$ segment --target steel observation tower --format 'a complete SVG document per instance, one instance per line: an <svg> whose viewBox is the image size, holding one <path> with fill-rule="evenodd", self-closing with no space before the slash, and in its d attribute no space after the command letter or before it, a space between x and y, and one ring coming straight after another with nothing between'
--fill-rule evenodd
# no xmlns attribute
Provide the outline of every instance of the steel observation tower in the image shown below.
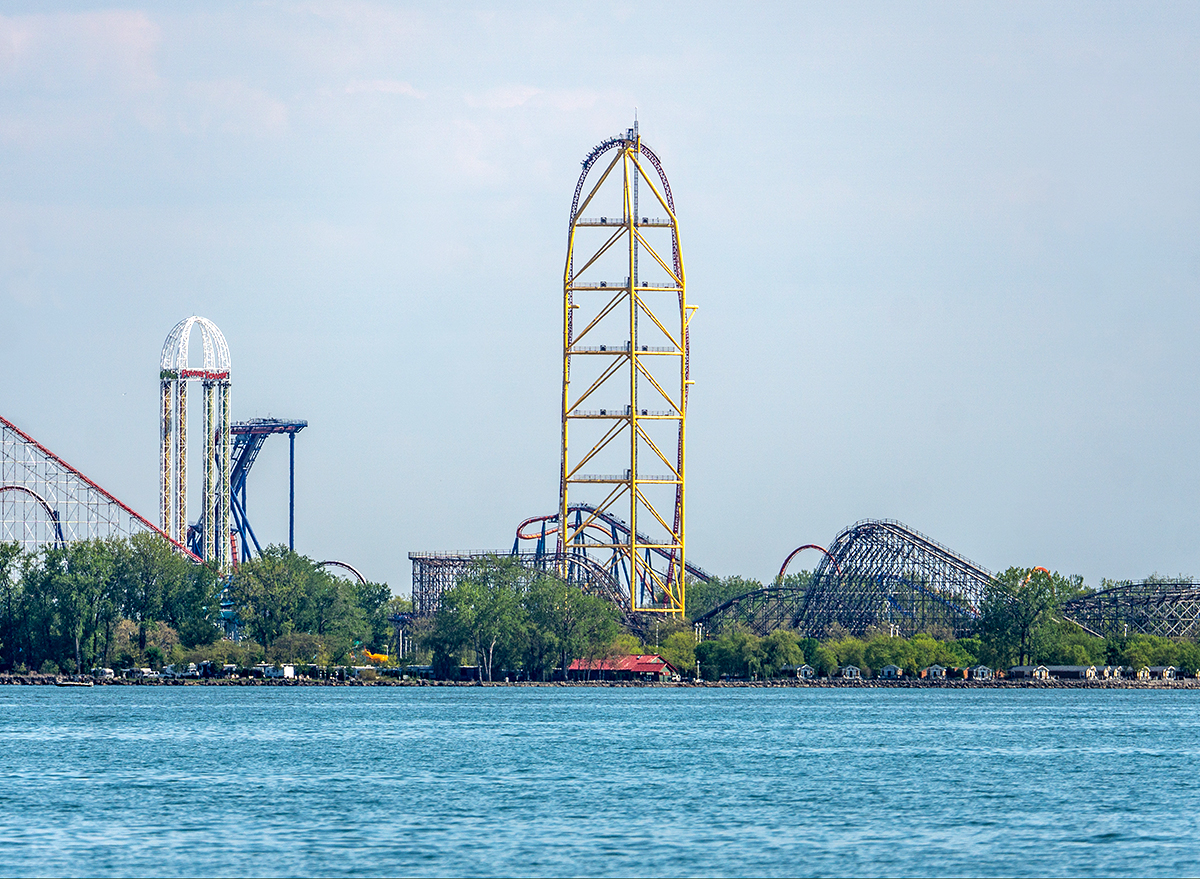
<svg viewBox="0 0 1200 879"><path fill-rule="evenodd" d="M558 540L559 566L568 567L572 557L611 551L613 569L622 569L630 584L631 610L683 615L685 607L685 434L689 371L688 323L696 307L688 304L678 224L669 182L655 153L641 141L636 124L622 135L603 141L586 156L572 203L564 278L562 434ZM583 501L590 512L572 521L568 510ZM607 527L613 517L626 522L627 529Z"/></svg>
<svg viewBox="0 0 1200 879"><path fill-rule="evenodd" d="M203 457L204 467L201 557L223 571L230 569L232 557L230 501L231 487L230 353L225 338L215 324L203 317L193 316L180 321L171 331L165 341L160 362L161 413L160 480L160 526L170 538L181 544L187 544L188 517L187 494L187 385L189 381L201 381L203 390L204 430ZM192 328L200 328L203 345L203 364L199 369L189 366L189 342Z"/></svg>

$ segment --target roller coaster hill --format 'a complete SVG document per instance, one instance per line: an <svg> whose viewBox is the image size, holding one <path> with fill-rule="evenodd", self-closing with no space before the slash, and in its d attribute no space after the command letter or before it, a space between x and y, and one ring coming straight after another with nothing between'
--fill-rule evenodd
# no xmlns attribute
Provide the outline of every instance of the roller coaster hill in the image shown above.
<svg viewBox="0 0 1200 879"><path fill-rule="evenodd" d="M209 320L194 315L179 322L168 334L160 359L160 519L156 525L4 417L0 416L0 541L15 542L27 551L83 540L131 536L142 531L157 534L194 562L207 564L223 577L264 550L248 514L247 484L252 467L269 436L283 435L289 438L289 549L294 546L295 436L307 427L307 421L267 418L235 422L230 415L231 365L229 349L222 332ZM199 383L202 397L202 496L199 517L192 523L188 513L189 488L188 386ZM203 362L191 364L189 345L193 333L201 334ZM364 583L361 573L345 562L326 560L319 564L337 568Z"/></svg>
<svg viewBox="0 0 1200 879"><path fill-rule="evenodd" d="M985 598L1005 593L991 572L914 529L894 520L863 520L841 531L827 549L813 545L800 548L818 550L823 558L806 582L790 583L784 574L799 549L786 558L775 581L727 600L695 617L694 624L708 632L739 630L765 635L781 628L802 636L823 639L838 631L858 636L881 631L908 638L919 632L960 637L975 633ZM1059 610L1060 617L1095 637L1114 638L1135 634L1194 639L1200 636L1200 583L1149 580L1123 583L1066 601Z"/></svg>
<svg viewBox="0 0 1200 879"><path fill-rule="evenodd" d="M562 439L557 510L519 522L510 551L411 553L413 613L397 626L437 613L443 595L487 556L511 555L531 574L553 575L612 602L630 629L646 633L655 615L687 616L686 586L715 579L686 554L685 423L690 387L690 322L696 307L688 302L677 212L669 183L658 156L642 141L636 126L587 153L571 205L563 288ZM189 558L226 573L263 550L248 514L247 483L253 463L271 435L289 437L289 547L294 541L294 441L308 422L282 419L231 420L231 357L224 337L212 322L194 315L179 322L166 338L160 360L160 521L154 524L6 419L0 416L0 540L17 542L26 549L146 531L158 533ZM808 543L786 557L775 582L726 599L690 619L700 634L736 628L762 635L782 629L821 639L835 632L966 635L977 625L985 602L998 587L990 571L899 521L863 520L843 530L826 548ZM1126 583L1066 602L1060 614L1097 636L1140 633L1179 638L1200 636L1200 583ZM202 401L201 509L194 523L188 515L188 387L198 383ZM820 563L806 578L786 577L788 566L801 550L819 551ZM189 340L195 331L202 337L203 362L189 361ZM326 561L360 579L358 571L344 562Z"/></svg>
<svg viewBox="0 0 1200 879"><path fill-rule="evenodd" d="M838 632L861 636L880 631L907 638L920 632L963 638L976 632L985 600L1000 589L994 574L921 532L895 520L861 520L840 532L827 549L811 543L794 550L785 559L774 582L742 593L692 617L700 637L737 630L765 636L777 630L791 631L802 637L824 639ZM1146 581L1125 583L1067 601L1060 610L1061 616L1090 634L1108 639L1132 633L1193 639L1200 635L1200 583ZM652 628L646 616L630 612L628 570L604 553L598 558L579 551L565 565L568 578L587 591L606 596L619 608L629 629L644 634ZM419 617L435 613L442 592L451 587L482 558L504 553L412 553L414 614ZM521 522L509 553L531 572L557 574L564 566L553 550L556 516L539 516ZM570 511L577 525L593 516L596 530L610 532L597 541L600 546L621 538L626 523L581 504ZM789 565L805 549L820 553L820 564L806 577L787 577ZM687 571L690 582L713 580L712 575L689 562Z"/></svg>
<svg viewBox="0 0 1200 879"><path fill-rule="evenodd" d="M562 436L559 502L556 513L529 517L517 526L511 550L504 552L411 552L413 616L428 617L439 609L443 594L471 572L483 557L508 554L529 572L556 576L613 602L632 631L647 632L653 614L687 616L686 586L715 579L685 553L685 420L690 387L690 321L697 307L689 302L676 206L662 162L640 137L636 123L632 128L595 146L584 158L570 207L563 286ZM775 582L727 599L693 618L699 634L737 628L763 635L781 628L822 639L834 632L965 635L976 628L986 598L998 588L992 572L914 529L894 520L863 520L843 530L827 548L807 544L787 557ZM1090 632L1132 631L1175 635L1195 630L1200 595L1187 584L1165 587L1144 583L1126 585L1071 602L1063 613ZM821 552L820 563L808 578L786 578L787 565L804 548Z"/></svg>

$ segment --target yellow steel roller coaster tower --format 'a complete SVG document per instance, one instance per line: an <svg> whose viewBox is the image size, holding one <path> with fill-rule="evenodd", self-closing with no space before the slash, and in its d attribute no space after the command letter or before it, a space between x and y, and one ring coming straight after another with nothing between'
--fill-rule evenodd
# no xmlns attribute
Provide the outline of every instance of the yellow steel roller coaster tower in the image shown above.
<svg viewBox="0 0 1200 879"><path fill-rule="evenodd" d="M635 127L598 145L585 159L572 207L564 281L564 325L561 470L558 547L563 566L579 554L609 553L609 569L628 587L631 610L685 613L685 430L689 375L688 324L695 307L688 305L678 226L671 190L658 158L641 140ZM614 518L628 527L613 527ZM569 522L569 507L577 513Z"/></svg>

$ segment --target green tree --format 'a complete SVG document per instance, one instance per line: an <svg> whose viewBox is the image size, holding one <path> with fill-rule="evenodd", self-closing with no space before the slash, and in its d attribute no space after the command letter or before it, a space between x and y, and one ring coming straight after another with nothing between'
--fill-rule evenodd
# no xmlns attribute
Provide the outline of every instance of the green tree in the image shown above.
<svg viewBox="0 0 1200 879"><path fill-rule="evenodd" d="M762 642L764 674L769 678L777 677L784 666L796 666L802 664L804 660L804 655L795 636L789 631L782 629L778 629L767 636Z"/></svg>
<svg viewBox="0 0 1200 879"><path fill-rule="evenodd" d="M607 600L599 596L587 595L573 585L564 584L560 614L555 635L557 640L559 667L564 678L573 660L578 658L595 659L607 650L612 643L619 630L616 608Z"/></svg>
<svg viewBox="0 0 1200 879"><path fill-rule="evenodd" d="M918 632L908 639L902 651L900 664L915 676L928 667L935 664L944 664L938 662L940 643L928 633Z"/></svg>
<svg viewBox="0 0 1200 879"><path fill-rule="evenodd" d="M870 675L871 667L865 662L866 643L860 639L852 636L847 636L826 645L835 653L839 667L850 665L860 668L864 676Z"/></svg>
<svg viewBox="0 0 1200 879"><path fill-rule="evenodd" d="M996 576L982 606L978 630L991 665L1003 666L1012 664L1025 665L1029 663L1041 628L1050 621L1059 603L1058 592L1069 592L1067 579L1039 568L1030 569L1013 567Z"/></svg>
<svg viewBox="0 0 1200 879"><path fill-rule="evenodd" d="M19 657L24 648L25 634L22 607L24 599L20 572L23 560L23 553L19 543L15 542L0 542L0 667L13 668L21 661Z"/></svg>
<svg viewBox="0 0 1200 879"><path fill-rule="evenodd" d="M1192 641L1186 641L1178 644L1178 654L1176 663L1180 676L1193 677L1200 668L1200 645Z"/></svg>
<svg viewBox="0 0 1200 879"><path fill-rule="evenodd" d="M390 587L385 583L367 582L354 584L355 601L363 616L367 636L364 640L378 650L384 648L390 641L391 625L388 620L389 612L389 601L392 597Z"/></svg>
<svg viewBox="0 0 1200 879"><path fill-rule="evenodd" d="M435 616L433 641L438 647L435 654L464 647L471 650L485 680L491 681L496 668L502 667L519 653L520 633L524 626L524 610L521 603L521 581L525 574L524 569L513 559L490 558L479 563L452 588L443 593L441 607Z"/></svg>
<svg viewBox="0 0 1200 879"><path fill-rule="evenodd" d="M61 650L56 658L60 666L66 665L69 658L74 671L83 670L93 657L92 636L105 619L115 617L120 604L117 594L116 560L119 543L115 540L94 539L73 542L48 554L47 574L50 587L55 593L56 614L60 640L65 641L66 651Z"/></svg>
<svg viewBox="0 0 1200 879"><path fill-rule="evenodd" d="M130 538L117 559L117 574L124 588L124 609L129 618L138 624L138 649L143 652L147 647L146 630L148 622L161 619L164 595L167 590L167 580L180 574L171 561L177 556L174 547L160 535L149 532L142 532Z"/></svg>
<svg viewBox="0 0 1200 879"><path fill-rule="evenodd" d="M816 648L810 662L818 674L823 677L832 677L840 667L839 659L837 653L827 645L822 645Z"/></svg>
<svg viewBox="0 0 1200 879"><path fill-rule="evenodd" d="M1035 649L1035 659L1038 663L1050 665L1082 665L1105 664L1108 647L1105 640L1089 634L1073 623L1065 620L1051 620L1044 624L1039 632Z"/></svg>
<svg viewBox="0 0 1200 879"><path fill-rule="evenodd" d="M278 544L266 548L261 556L244 563L230 581L229 590L241 623L248 628L255 640L267 648L280 636L295 630L297 615L316 584L329 576L311 561Z"/></svg>
<svg viewBox="0 0 1200 879"><path fill-rule="evenodd" d="M696 669L696 645L694 632L682 630L672 633L662 640L659 650L661 657L670 663L680 672L681 676L694 676Z"/></svg>
<svg viewBox="0 0 1200 879"><path fill-rule="evenodd" d="M558 655L560 644L559 629L566 602L565 590L568 586L548 576L536 576L529 585L523 599L527 623L524 634L524 659L525 669L531 680L545 681L552 671L554 662Z"/></svg>
<svg viewBox="0 0 1200 879"><path fill-rule="evenodd" d="M877 672L888 665L895 665L903 669L911 675L913 668L907 664L910 659L910 653L906 639L879 634L869 640L864 650L864 663L870 668Z"/></svg>
<svg viewBox="0 0 1200 879"><path fill-rule="evenodd" d="M181 642L188 647L215 643L222 635L223 631L219 623L220 601L225 582L213 569L205 565L192 564L176 553L170 562L175 568L175 574L168 579L163 601L162 621L169 625L178 632Z"/></svg>
<svg viewBox="0 0 1200 879"><path fill-rule="evenodd" d="M762 639L751 633L737 630L717 638L703 641L695 647L695 655L704 679L715 680L723 676L748 679L763 675L765 668L765 653Z"/></svg>
<svg viewBox="0 0 1200 879"><path fill-rule="evenodd" d="M715 578L707 582L702 581L688 582L686 590L686 614L689 619L694 619L728 600L763 587L760 581L735 576L724 578Z"/></svg>

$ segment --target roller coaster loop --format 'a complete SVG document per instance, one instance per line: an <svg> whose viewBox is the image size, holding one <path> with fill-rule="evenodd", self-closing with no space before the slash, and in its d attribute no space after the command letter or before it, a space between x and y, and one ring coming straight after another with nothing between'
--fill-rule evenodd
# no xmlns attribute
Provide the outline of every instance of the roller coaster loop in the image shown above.
<svg viewBox="0 0 1200 879"><path fill-rule="evenodd" d="M341 561L333 560L326 560L318 563L318 567L334 567L341 568L353 574L360 584L366 584L367 580L363 576L358 570L349 564Z"/></svg>
<svg viewBox="0 0 1200 879"><path fill-rule="evenodd" d="M548 552L544 542L546 537L558 533L558 514L530 517L518 525L512 553L518 555L521 540L537 540L539 556ZM588 516L590 520L583 525L601 531L607 536L611 536L612 529L627 535L629 530L628 525L623 519L605 510L600 510L589 504L579 503L568 506L568 514L583 514ZM691 562L685 564L685 570L688 575L706 582L712 579L713 575ZM652 547L646 551L673 562L676 554L664 548ZM525 528L540 523L542 528L533 533L527 533ZM640 543L650 543L649 538L639 532L637 536ZM596 520L603 521L609 528L602 527Z"/></svg>
<svg viewBox="0 0 1200 879"><path fill-rule="evenodd" d="M58 513L49 504L41 495L26 486L18 485L1 485L0 493L10 491L23 492L34 498L46 512L49 519L53 524L55 535L55 545L60 548L64 546L65 542Z"/></svg>
<svg viewBox="0 0 1200 879"><path fill-rule="evenodd" d="M778 575L778 579L783 580L788 566L794 557L804 550L813 549L818 550L825 555L834 566L839 576L841 572L836 560L825 548L815 544L808 544L799 547L791 552L784 561Z"/></svg>

